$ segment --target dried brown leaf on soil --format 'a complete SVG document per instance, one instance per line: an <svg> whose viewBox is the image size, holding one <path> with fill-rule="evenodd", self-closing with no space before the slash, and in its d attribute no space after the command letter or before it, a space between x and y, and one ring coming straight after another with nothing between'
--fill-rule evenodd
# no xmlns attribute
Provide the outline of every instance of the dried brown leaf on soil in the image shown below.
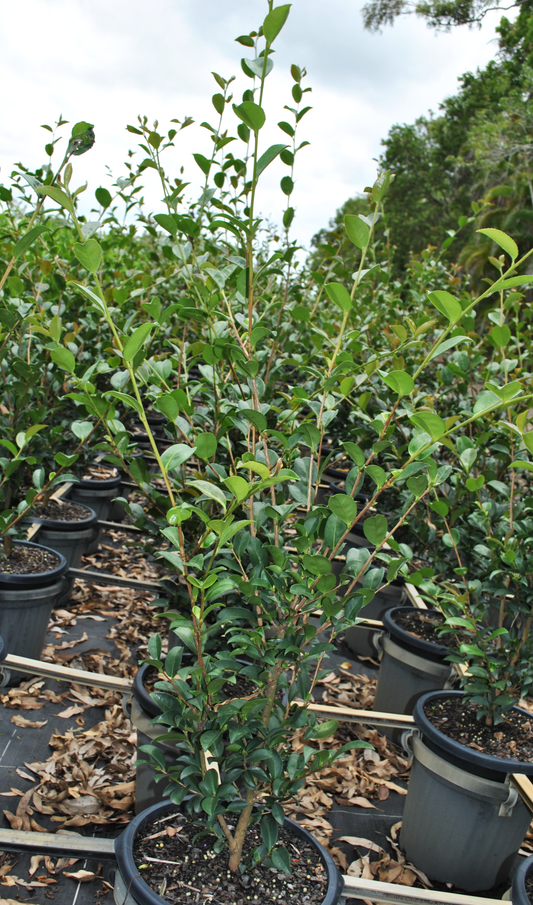
<svg viewBox="0 0 533 905"><path fill-rule="evenodd" d="M81 882L86 882L98 879L96 878L99 876L93 872L82 869L75 872L69 872L65 871L63 876L69 877Z"/></svg>
<svg viewBox="0 0 533 905"><path fill-rule="evenodd" d="M48 720L40 721L32 721L25 718L19 713L14 713L10 722L21 728L41 728L47 724Z"/></svg>

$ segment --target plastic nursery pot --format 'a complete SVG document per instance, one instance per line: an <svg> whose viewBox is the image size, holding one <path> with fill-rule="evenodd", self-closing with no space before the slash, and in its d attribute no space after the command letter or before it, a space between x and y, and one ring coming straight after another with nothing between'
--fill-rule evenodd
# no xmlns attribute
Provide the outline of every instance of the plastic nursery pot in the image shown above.
<svg viewBox="0 0 533 905"><path fill-rule="evenodd" d="M81 481L73 486L69 494L69 499L88 506L94 510L99 521L108 519L114 496L118 496L121 482L120 474L101 480L90 479ZM101 531L95 527L93 539L88 544L84 554L89 555L97 551Z"/></svg>
<svg viewBox="0 0 533 905"><path fill-rule="evenodd" d="M530 814L509 780L509 774L514 771L533 775L533 764L488 755L462 745L446 736L433 726L424 711L425 705L442 697L462 696L462 692L436 691L425 695L415 704L413 716L419 733L412 736L413 760L401 831L400 842L407 858L434 880L453 884L466 891L487 891L506 880L530 824Z"/></svg>
<svg viewBox="0 0 533 905"><path fill-rule="evenodd" d="M81 503L91 507L96 513L98 520L106 520L110 509L113 498L118 495L118 489L121 483L121 478L118 473L114 476L101 480L90 479L81 481L73 486L70 492L69 497L72 501Z"/></svg>
<svg viewBox="0 0 533 905"><path fill-rule="evenodd" d="M51 612L64 590L65 582L64 575L68 567L65 557L48 548L44 548L59 557L60 563L50 571L25 576L0 572L0 633L8 653L33 659L40 659L44 645ZM26 676L24 672L3 670L4 679L3 684L20 680ZM15 541L16 545L20 544L42 550L37 544Z"/></svg>
<svg viewBox="0 0 533 905"><path fill-rule="evenodd" d="M400 606L406 598L405 583L404 579L397 579L377 593L371 602L364 606L360 613L361 619L378 620L383 620L385 613L393 608ZM377 659L381 652L376 639L380 636L375 627L368 627L357 625L347 629L344 634L346 646L358 657Z"/></svg>
<svg viewBox="0 0 533 905"><path fill-rule="evenodd" d="M393 608L383 613L384 632L379 641L382 653L373 710L404 714L412 713L416 701L424 694L430 691L443 689L454 673L453 666L445 660L451 651L444 645L427 641L412 634L397 624L396 619L400 614L423 614L430 617L432 613L440 615L437 610L419 610L414 607L406 606ZM385 734L396 744L400 741L402 730L388 729Z"/></svg>
<svg viewBox="0 0 533 905"><path fill-rule="evenodd" d="M523 861L516 872L513 878L511 898L512 905L531 905L531 900L528 894L526 884L528 880L533 892L533 855Z"/></svg>
<svg viewBox="0 0 533 905"><path fill-rule="evenodd" d="M23 590L36 588L40 588L57 583L61 579L68 569L68 564L64 556L50 548L28 541L22 541L14 540L13 545L17 547L21 546L26 547L33 548L41 553L48 553L58 557L59 561L56 566L42 571L29 574L11 573L1 571L1 560L0 563L0 591Z"/></svg>
<svg viewBox="0 0 533 905"><path fill-rule="evenodd" d="M41 527L38 533L37 541L39 545L48 547L64 556L68 564L68 568L77 568L86 549L94 537L94 528L97 522L97 515L93 508L77 503L84 511L84 518L70 521L46 518L38 516L32 516L32 521L40 523Z"/></svg>
<svg viewBox="0 0 533 905"><path fill-rule="evenodd" d="M137 761L142 759L146 756L138 749L144 745L153 744L162 752L167 769L175 765L179 752L178 746L167 741L156 742L155 739L167 731L167 726L152 724L153 714L144 709L137 699L134 687L132 699L126 700L124 704L124 711L137 731ZM149 764L141 764L136 766L135 779L135 813L139 814L164 800L163 792L167 784L163 777L157 782L157 777L161 775Z"/></svg>
<svg viewBox="0 0 533 905"><path fill-rule="evenodd" d="M117 860L114 894L115 902L121 905L168 905L168 901L159 895L141 878L133 857L133 848L135 837L146 823L156 820L177 809L175 805L167 801L155 805L134 818L122 833L115 841L115 852ZM344 883L330 855L309 832L294 822L286 818L284 825L286 829L303 839L319 853L327 875L327 890L321 905L337 905L340 900Z"/></svg>

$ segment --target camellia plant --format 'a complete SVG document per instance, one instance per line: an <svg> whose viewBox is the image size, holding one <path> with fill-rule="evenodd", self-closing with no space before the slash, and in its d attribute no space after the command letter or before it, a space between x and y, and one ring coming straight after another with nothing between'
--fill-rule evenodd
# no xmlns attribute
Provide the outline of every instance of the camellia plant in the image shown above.
<svg viewBox="0 0 533 905"><path fill-rule="evenodd" d="M98 326L99 358L89 363L69 348L68 340L48 326L52 359L64 370L68 396L86 428L102 431L97 447L111 463L125 468L147 500L145 508L130 506L130 513L157 534L160 556L180 587L179 602L167 616L180 642L163 659L161 635L151 638L148 661L160 674L153 697L160 709L161 739L176 743L176 763L168 769L156 744L144 750L166 781L165 794L228 851L231 872L263 862L289 871L289 852L277 843L285 803L296 795L307 776L363 742L327 749L315 744L335 733L337 721L319 722L308 706L335 636L356 621L364 607L387 583L410 573L413 550L394 536L406 521L450 476L451 466L440 458L441 447L511 401L507 385L481 390L470 413L438 412L422 381L435 362L473 341L461 326L483 299L533 279L515 275L526 259L505 233L491 229L491 236L512 261L482 296L462 302L446 288L430 291L431 315L422 304L415 321L382 295L395 339L392 348L382 330L361 330L362 312L377 275L367 264L393 175L384 171L366 192L368 213L345 216L345 240L356 252L357 268L351 280L335 279L334 268L313 278L298 261L298 248L291 238L295 157L305 144L295 137L307 111L303 68L292 66L292 100L280 125L282 141L263 150L264 94L273 63L273 45L288 16L289 5L274 7L271 0L261 28L237 39L249 52L241 67L249 83L239 104L232 102L233 81L215 73L217 126L206 124L212 140L211 154L194 156L206 180L199 200L185 208L182 179L171 180L160 160L179 133L172 127L165 136L144 118L128 130L138 136L145 157L138 171L158 171L166 209L152 218L140 212L138 223L147 228L135 238L146 271L116 266L115 229L119 246L124 231L111 221L98 238L84 230L70 171L52 186L33 186L65 209L74 227L72 274L65 287L65 305L79 307L88 332ZM269 234L257 212L257 190L261 174L276 161L288 168L280 187L285 197L283 242ZM320 483L326 468L342 454L349 463L344 486L331 493ZM392 490L404 494L404 505L392 515L380 511L380 500ZM136 456L134 418L149 446L144 458ZM521 385L512 390L513 406L530 398ZM152 429L154 414L163 417L165 442ZM258 825L262 843L247 845L251 824ZM290 740L302 730L304 746L295 752ZM250 687L244 694L236 682L245 676Z"/></svg>

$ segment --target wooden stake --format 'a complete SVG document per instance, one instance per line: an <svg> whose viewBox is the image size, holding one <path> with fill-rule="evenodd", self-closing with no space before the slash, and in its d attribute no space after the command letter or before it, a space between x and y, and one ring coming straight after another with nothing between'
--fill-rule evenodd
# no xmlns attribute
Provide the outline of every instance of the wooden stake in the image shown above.
<svg viewBox="0 0 533 905"><path fill-rule="evenodd" d="M8 654L1 665L11 669L23 671L35 675L79 684L86 685L124 692L130 692L133 684L129 679L95 673L46 662Z"/></svg>

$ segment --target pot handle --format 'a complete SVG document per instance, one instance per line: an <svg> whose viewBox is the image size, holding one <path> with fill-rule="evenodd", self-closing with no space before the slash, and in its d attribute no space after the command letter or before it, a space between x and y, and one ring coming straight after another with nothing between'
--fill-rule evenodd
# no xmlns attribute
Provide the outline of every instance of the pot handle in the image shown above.
<svg viewBox="0 0 533 905"><path fill-rule="evenodd" d="M377 632L372 635L371 642L377 652L378 656L378 660L381 661L384 653L383 644L383 640L384 632Z"/></svg>
<svg viewBox="0 0 533 905"><path fill-rule="evenodd" d="M409 757L409 764L410 766L414 755L412 741L414 736L420 737L421 733L417 727L412 728L414 729L405 730L402 734L400 740L401 746Z"/></svg>
<svg viewBox="0 0 533 905"><path fill-rule="evenodd" d="M125 693L122 698L122 708L124 713L127 718L131 720L131 715L132 701L131 694Z"/></svg>

